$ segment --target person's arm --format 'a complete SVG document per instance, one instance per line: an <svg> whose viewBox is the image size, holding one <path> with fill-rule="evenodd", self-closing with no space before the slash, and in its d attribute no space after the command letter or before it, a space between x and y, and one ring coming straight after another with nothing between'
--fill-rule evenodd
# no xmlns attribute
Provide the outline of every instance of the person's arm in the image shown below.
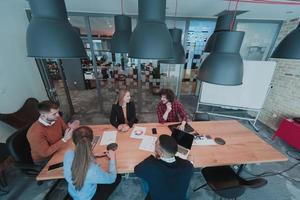
<svg viewBox="0 0 300 200"><path fill-rule="evenodd" d="M104 171L99 165L95 164L94 163L91 170L93 171L92 174L92 180L89 180L89 182L100 184L109 184L113 183L116 179L117 174L116 169L116 164L115 160L110 160L109 163L109 168L108 172Z"/></svg>
<svg viewBox="0 0 300 200"><path fill-rule="evenodd" d="M171 112L167 110L166 110L163 116L163 118L166 122L167 121L169 113Z"/></svg>
<svg viewBox="0 0 300 200"><path fill-rule="evenodd" d="M50 156L60 148L64 143L62 139L51 145L49 145L49 144L46 137L42 134L44 133L39 133L41 134L37 134L35 138L31 141L30 142L30 146L38 149L35 149L35 150L40 156L45 158Z"/></svg>
<svg viewBox="0 0 300 200"><path fill-rule="evenodd" d="M182 122L186 123L188 119L188 117L186 111L185 111L183 106L178 100L177 102L177 110L180 117L182 121Z"/></svg>
<svg viewBox="0 0 300 200"><path fill-rule="evenodd" d="M159 103L157 106L157 115L159 123L163 123L166 122L167 118L166 121L163 116L164 116L165 113L162 108L162 105Z"/></svg>
<svg viewBox="0 0 300 200"><path fill-rule="evenodd" d="M128 126L131 128L135 122L136 120L136 115L135 106L134 102L130 102L129 107L130 110L129 111L130 119L126 119L128 120Z"/></svg>
<svg viewBox="0 0 300 200"><path fill-rule="evenodd" d="M152 173L151 172L151 166L150 168L149 163L150 159L153 159L152 156L150 156L144 160L134 167L134 173L140 178L145 179L143 180L148 180Z"/></svg>
<svg viewBox="0 0 300 200"><path fill-rule="evenodd" d="M117 106L113 105L112 106L110 117L110 122L115 128L119 128L117 127L121 124L119 122L118 124L117 117L117 112L116 107Z"/></svg>

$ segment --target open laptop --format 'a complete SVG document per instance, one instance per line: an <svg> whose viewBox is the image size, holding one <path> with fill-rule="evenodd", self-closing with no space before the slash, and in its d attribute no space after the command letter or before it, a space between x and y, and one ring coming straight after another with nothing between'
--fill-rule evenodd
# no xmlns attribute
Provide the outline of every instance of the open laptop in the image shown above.
<svg viewBox="0 0 300 200"><path fill-rule="evenodd" d="M171 137L172 136L175 139L178 145L178 151L175 155L183 159L187 159L188 156L191 149L193 143L194 135L187 133L189 132L182 131L176 128L173 128Z"/></svg>
<svg viewBox="0 0 300 200"><path fill-rule="evenodd" d="M187 123L186 123L184 131L187 132L192 132L195 130ZM177 126L181 125L181 123L177 123L177 124L168 125L169 129L172 131L174 130L172 129L179 127Z"/></svg>

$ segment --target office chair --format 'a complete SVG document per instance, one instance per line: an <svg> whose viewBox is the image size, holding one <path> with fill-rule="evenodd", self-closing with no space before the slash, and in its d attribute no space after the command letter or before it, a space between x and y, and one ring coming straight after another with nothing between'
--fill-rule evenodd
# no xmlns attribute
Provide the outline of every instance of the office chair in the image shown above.
<svg viewBox="0 0 300 200"><path fill-rule="evenodd" d="M34 164L34 163L31 156L31 152L30 145L26 137L28 129L30 128L31 124L27 126L18 130L12 135L7 139L6 144L9 152L14 161L15 166L18 168L25 174L32 177L36 177L39 173L41 170L43 166ZM50 196L57 186L59 184L60 180L56 180L47 193L44 198L44 200L48 200ZM38 181L37 184L40 185L44 182L42 181Z"/></svg>
<svg viewBox="0 0 300 200"><path fill-rule="evenodd" d="M30 146L28 141L26 137L28 129L30 128L31 124L30 124L18 130L12 135L7 139L6 144L9 152L11 156L15 162L15 166L21 170L21 171L27 175L32 176L37 176L40 171L42 167L38 165L34 164L31 155Z"/></svg>
<svg viewBox="0 0 300 200"><path fill-rule="evenodd" d="M263 179L264 178L259 178L248 180L246 180L242 178L229 166L219 166L217 167L207 167L202 169L202 174L205 179L207 183L194 190L194 192L201 188L202 188L207 185L218 195L222 198L231 199L235 199L239 197L245 192L246 188L258 188L263 186L267 184L267 180Z"/></svg>
<svg viewBox="0 0 300 200"><path fill-rule="evenodd" d="M7 187L8 185L6 179L5 173L5 169L2 169L0 173L1 173L0 180L0 196L5 195L9 192L10 191L8 191L4 189L1 189ZM0 163L4 162L9 156L9 153L6 147L5 143L0 143Z"/></svg>
<svg viewBox="0 0 300 200"><path fill-rule="evenodd" d="M210 115L207 113L194 113L193 120L194 121L210 121Z"/></svg>

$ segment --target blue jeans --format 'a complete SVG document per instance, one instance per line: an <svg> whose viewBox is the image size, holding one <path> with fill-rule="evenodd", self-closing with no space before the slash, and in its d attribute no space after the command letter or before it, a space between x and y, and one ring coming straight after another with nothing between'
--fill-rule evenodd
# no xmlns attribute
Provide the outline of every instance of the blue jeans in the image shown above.
<svg viewBox="0 0 300 200"><path fill-rule="evenodd" d="M143 179L141 179L142 191L143 189L144 194L146 194L146 196L149 192L149 186L147 182Z"/></svg>

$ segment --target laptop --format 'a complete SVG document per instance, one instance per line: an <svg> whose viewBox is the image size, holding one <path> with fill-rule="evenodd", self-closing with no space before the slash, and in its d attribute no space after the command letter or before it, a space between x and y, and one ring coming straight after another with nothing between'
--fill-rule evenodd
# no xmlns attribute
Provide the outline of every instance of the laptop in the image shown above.
<svg viewBox="0 0 300 200"><path fill-rule="evenodd" d="M94 136L93 139L92 144L91 142L92 150L93 150L97 143L100 141L101 137L102 136Z"/></svg>
<svg viewBox="0 0 300 200"><path fill-rule="evenodd" d="M187 159L187 158L189 154L193 143L194 135L187 133L189 132L182 131L176 128L173 128L172 135L171 135L176 141L178 145L178 150L176 154L176 156L177 156L183 159Z"/></svg>
<svg viewBox="0 0 300 200"><path fill-rule="evenodd" d="M187 123L186 123L184 131L186 132L190 132L189 133L194 131L194 129ZM177 126L181 125L181 123L177 123L177 124L168 125L169 129L172 131L174 130L172 129L179 127Z"/></svg>

